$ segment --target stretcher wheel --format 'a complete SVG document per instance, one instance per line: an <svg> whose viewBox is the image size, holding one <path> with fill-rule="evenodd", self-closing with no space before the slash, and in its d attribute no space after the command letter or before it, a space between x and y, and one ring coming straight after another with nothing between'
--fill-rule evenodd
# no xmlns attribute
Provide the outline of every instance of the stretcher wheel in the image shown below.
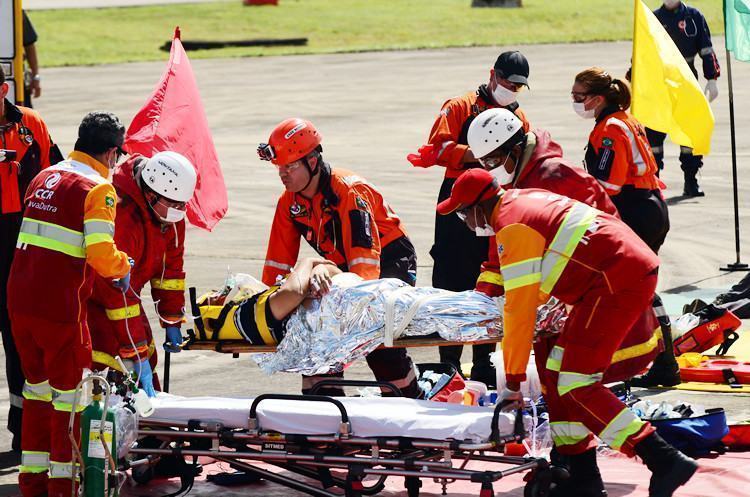
<svg viewBox="0 0 750 497"><path fill-rule="evenodd" d="M141 466L138 466L131 469L131 476L135 482L141 485L146 485L153 479L154 475L154 470L153 466L149 465L145 465Z"/></svg>
<svg viewBox="0 0 750 497"><path fill-rule="evenodd" d="M551 493L551 488L553 483L557 483L569 477L567 471L562 468L552 466L552 467L534 470L531 475L530 479L524 487L524 497L548 497Z"/></svg>

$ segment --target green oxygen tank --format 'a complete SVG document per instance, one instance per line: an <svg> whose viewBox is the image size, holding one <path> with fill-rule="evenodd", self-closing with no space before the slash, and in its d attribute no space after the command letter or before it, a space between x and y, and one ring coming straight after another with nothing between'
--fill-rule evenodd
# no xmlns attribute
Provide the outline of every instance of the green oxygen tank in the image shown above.
<svg viewBox="0 0 750 497"><path fill-rule="evenodd" d="M100 438L100 427L103 411L106 407L101 400L103 391L98 381L94 380L93 401L82 411L80 420L81 434L81 453L84 464L83 473L84 493L86 497L114 497L118 495L116 482L110 480L107 496L105 496L105 478L109 478L108 472L113 470L108 463L106 454ZM117 447L116 441L115 418L113 410L108 408L107 409L103 433L105 441L115 460Z"/></svg>

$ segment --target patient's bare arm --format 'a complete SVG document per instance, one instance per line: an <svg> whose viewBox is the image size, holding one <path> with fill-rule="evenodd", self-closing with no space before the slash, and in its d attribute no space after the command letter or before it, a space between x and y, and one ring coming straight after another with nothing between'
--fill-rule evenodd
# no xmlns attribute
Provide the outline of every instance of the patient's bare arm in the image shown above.
<svg viewBox="0 0 750 497"><path fill-rule="evenodd" d="M299 261L282 286L269 297L269 304L274 317L280 320L286 317L298 307L307 296L311 288L311 279L319 287L323 284L326 288L330 288L330 277L341 272L333 263L321 258L305 258Z"/></svg>

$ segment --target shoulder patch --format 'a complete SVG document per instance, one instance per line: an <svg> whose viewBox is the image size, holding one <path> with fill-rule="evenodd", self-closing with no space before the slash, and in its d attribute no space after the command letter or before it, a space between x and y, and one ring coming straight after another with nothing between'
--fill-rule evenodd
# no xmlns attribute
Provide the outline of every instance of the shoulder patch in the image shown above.
<svg viewBox="0 0 750 497"><path fill-rule="evenodd" d="M613 141L611 138L605 137L602 140L602 146L607 147L612 147L614 142Z"/></svg>
<svg viewBox="0 0 750 497"><path fill-rule="evenodd" d="M105 203L107 207L114 207L115 203L115 201L114 197L110 195L106 195L105 198Z"/></svg>
<svg viewBox="0 0 750 497"><path fill-rule="evenodd" d="M356 206L360 209L364 209L365 211L368 207L368 206L364 199L362 199L358 194L355 198L355 200Z"/></svg>

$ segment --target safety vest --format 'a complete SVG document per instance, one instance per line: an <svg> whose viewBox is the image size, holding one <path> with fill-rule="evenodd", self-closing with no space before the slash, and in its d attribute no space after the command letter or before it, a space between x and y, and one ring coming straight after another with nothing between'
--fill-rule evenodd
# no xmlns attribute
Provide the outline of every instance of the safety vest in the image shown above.
<svg viewBox="0 0 750 497"><path fill-rule="evenodd" d="M100 173L87 164L70 159L44 170L33 179L26 193L24 214L9 282L9 306L14 312L44 316L51 321L66 322L79 322L85 320L86 310L85 302L91 294L93 283L93 270L87 265L87 246L113 240L114 224L110 219L86 218L87 200L92 189L108 182ZM110 196L101 200L113 208L116 199L113 188Z"/></svg>

